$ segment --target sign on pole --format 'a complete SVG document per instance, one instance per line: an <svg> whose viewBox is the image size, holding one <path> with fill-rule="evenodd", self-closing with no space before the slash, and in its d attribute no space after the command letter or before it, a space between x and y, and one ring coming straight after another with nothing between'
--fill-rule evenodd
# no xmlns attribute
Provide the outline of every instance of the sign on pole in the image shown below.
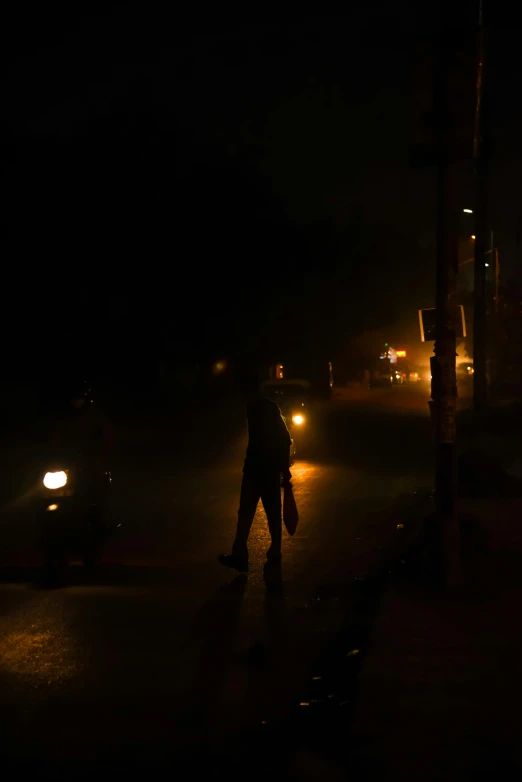
<svg viewBox="0 0 522 782"><path fill-rule="evenodd" d="M418 311L419 315L420 333L422 342L435 341L436 319L436 311L434 307L429 309L421 309ZM453 320L457 339L461 339L467 336L465 318L464 305L457 305L455 309Z"/></svg>

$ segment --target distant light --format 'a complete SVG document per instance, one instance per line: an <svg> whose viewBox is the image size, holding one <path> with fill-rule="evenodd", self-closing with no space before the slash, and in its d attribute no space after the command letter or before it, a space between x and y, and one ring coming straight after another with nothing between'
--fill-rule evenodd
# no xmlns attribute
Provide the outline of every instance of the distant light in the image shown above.
<svg viewBox="0 0 522 782"><path fill-rule="evenodd" d="M296 415L294 415L292 419L293 423L300 425L303 423L304 419L304 418L302 415L298 414Z"/></svg>
<svg viewBox="0 0 522 782"><path fill-rule="evenodd" d="M474 240L476 239L476 236L475 235L471 235L471 239Z"/></svg>
<svg viewBox="0 0 522 782"><path fill-rule="evenodd" d="M49 511L55 511L58 509L58 505L56 504L52 504L47 507L48 512Z"/></svg>
<svg viewBox="0 0 522 782"><path fill-rule="evenodd" d="M67 483L67 474L63 471L59 471L57 472L47 472L44 477L43 482L45 487L51 490L55 490L64 487Z"/></svg>
<svg viewBox="0 0 522 782"><path fill-rule="evenodd" d="M386 342L384 343L385 347L388 347L389 343Z"/></svg>
<svg viewBox="0 0 522 782"><path fill-rule="evenodd" d="M212 371L214 375L218 375L222 374L226 371L227 367L227 362L224 360L219 360L213 364Z"/></svg>
<svg viewBox="0 0 522 782"><path fill-rule="evenodd" d="M399 357L406 357L406 350L397 350L396 352L396 356Z"/></svg>
<svg viewBox="0 0 522 782"><path fill-rule="evenodd" d="M467 368L468 372L471 368L469 365Z"/></svg>
<svg viewBox="0 0 522 782"><path fill-rule="evenodd" d="M485 263L485 266L488 267L489 267L489 263Z"/></svg>
<svg viewBox="0 0 522 782"><path fill-rule="evenodd" d="M472 209L468 209L467 208L463 209L464 214L465 213L472 214L473 212L473 210Z"/></svg>

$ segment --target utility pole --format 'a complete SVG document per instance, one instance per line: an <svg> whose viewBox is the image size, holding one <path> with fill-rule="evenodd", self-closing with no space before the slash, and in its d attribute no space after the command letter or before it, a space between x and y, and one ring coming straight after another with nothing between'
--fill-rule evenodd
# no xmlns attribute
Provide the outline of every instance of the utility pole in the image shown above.
<svg viewBox="0 0 522 782"><path fill-rule="evenodd" d="M500 264L499 257L498 248L493 248L492 253L494 254L495 272L495 313L498 314L499 308L500 284L501 280L500 273Z"/></svg>
<svg viewBox="0 0 522 782"><path fill-rule="evenodd" d="M477 187L474 268L474 317L473 340L474 384L474 414L480 419L487 406L486 347L486 265L487 226L488 204L488 163L484 129L484 56L485 52L483 6L483 0L480 0L479 22L475 122L474 135L474 153Z"/></svg>
<svg viewBox="0 0 522 782"><path fill-rule="evenodd" d="M436 469L435 479L437 512L443 581L446 586L453 586L459 581L459 529L457 511L456 426L457 385L456 380L456 318L455 296L458 265L458 249L456 223L454 174L451 150L453 140L450 129L449 94L451 63L453 52L450 34L443 28L437 56L434 91L437 132L437 185L436 322L434 355L431 360L432 374L432 400L430 404L435 427Z"/></svg>

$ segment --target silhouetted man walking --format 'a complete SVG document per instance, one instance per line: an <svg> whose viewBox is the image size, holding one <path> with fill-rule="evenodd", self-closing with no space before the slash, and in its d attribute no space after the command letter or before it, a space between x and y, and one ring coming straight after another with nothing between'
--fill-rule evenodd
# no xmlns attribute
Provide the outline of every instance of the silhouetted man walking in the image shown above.
<svg viewBox="0 0 522 782"><path fill-rule="evenodd" d="M289 467L291 438L277 404L261 395L259 379L254 373L243 374L239 379L240 388L247 403L247 413L249 438L243 473L236 535L231 555L219 555L220 564L241 571L248 571L248 554L247 541L260 498L266 513L271 539L271 544L267 552L267 561L273 565L281 562L282 519L281 518L281 476L284 484L289 482L291 478Z"/></svg>

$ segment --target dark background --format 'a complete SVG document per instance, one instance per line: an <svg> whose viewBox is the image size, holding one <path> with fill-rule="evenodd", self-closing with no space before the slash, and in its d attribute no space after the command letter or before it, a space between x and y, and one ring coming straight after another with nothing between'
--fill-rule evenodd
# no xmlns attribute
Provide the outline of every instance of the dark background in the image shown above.
<svg viewBox="0 0 522 782"><path fill-rule="evenodd" d="M412 168L411 147L424 134L421 106L430 101L431 72L419 70L418 47L428 47L439 24L442 5L413 12L409 4L371 4L344 16L307 16L279 21L176 17L112 5L101 15L23 17L12 21L4 96L4 190L8 201L2 321L5 373L26 383L60 366L111 375L124 384L148 384L160 361L185 365L226 356L262 356L272 359L302 347L332 356L342 355L360 334L376 332L413 344L418 340L417 308L434 303L435 173L432 167ZM489 15L491 136L495 139L490 210L506 279L518 274L520 215L520 113L515 86L520 75L517 29L503 25L499 11ZM454 7L450 22L461 34L467 64L474 62L473 36L476 2ZM473 198L473 164L467 160L459 166L458 199L465 207Z"/></svg>

